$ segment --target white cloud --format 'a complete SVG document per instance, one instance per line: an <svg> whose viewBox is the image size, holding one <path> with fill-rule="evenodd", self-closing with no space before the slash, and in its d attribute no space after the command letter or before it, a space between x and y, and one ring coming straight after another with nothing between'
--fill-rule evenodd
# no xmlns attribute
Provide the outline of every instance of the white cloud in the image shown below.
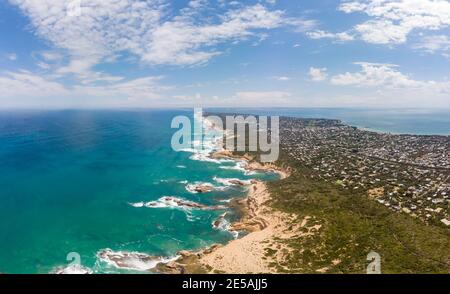
<svg viewBox="0 0 450 294"><path fill-rule="evenodd" d="M363 12L371 18L367 21L354 26L354 30L359 34L361 39L369 43L380 44L398 44L406 42L409 34L415 30L437 30L445 28L450 25L450 2L446 0L355 0L343 2L338 9L347 13Z"/></svg>
<svg viewBox="0 0 450 294"><path fill-rule="evenodd" d="M291 93L283 91L243 91L241 92L237 92L233 97L219 101L224 105L236 105L248 107L257 107L263 105L284 105L290 101Z"/></svg>
<svg viewBox="0 0 450 294"><path fill-rule="evenodd" d="M444 52L450 50L450 39L448 36L444 35L433 35L431 36L426 36L421 39L420 42L416 43L413 47L413 48L425 51L429 53L442 52Z"/></svg>
<svg viewBox="0 0 450 294"><path fill-rule="evenodd" d="M236 97L246 99L261 99L259 98L266 99L274 99L285 98L290 96L292 95L288 92L278 91L249 91L245 92L238 92L236 93Z"/></svg>
<svg viewBox="0 0 450 294"><path fill-rule="evenodd" d="M421 83L410 79L407 76L396 70L396 65L388 64L369 63L363 62L358 62L354 64L361 66L361 71L352 73L348 72L333 76L330 81L335 85L345 85L368 86L372 87L375 86L385 86L394 88L405 87L412 87L421 85Z"/></svg>
<svg viewBox="0 0 450 294"><path fill-rule="evenodd" d="M191 95L181 94L172 96L173 100L172 105L193 107L191 105L196 105L206 107L234 107L238 105L241 107L254 107L267 106L281 105L292 105L292 94L284 91L240 91L228 96L220 97L216 95L203 95L199 93L189 94Z"/></svg>
<svg viewBox="0 0 450 294"><path fill-rule="evenodd" d="M9 59L11 61L16 61L18 57L17 58L17 54L13 53L9 53L11 54L7 54L7 59Z"/></svg>
<svg viewBox="0 0 450 294"><path fill-rule="evenodd" d="M397 70L397 66L392 64L383 64L375 63L359 62L354 64L361 66L361 70L358 72L339 74L331 77L330 82L335 85L343 86L374 87L395 90L405 90L404 94L419 90L422 91L427 92L431 95L436 94L441 94L450 93L450 81L441 82L433 81L425 81L415 80Z"/></svg>
<svg viewBox="0 0 450 294"><path fill-rule="evenodd" d="M61 67L56 70L56 74L61 76L69 74L73 74L81 83L86 84L98 82L115 82L120 81L124 79L123 77L106 74L102 72L92 71L91 69L96 63L96 59L82 58L77 58L71 60L68 65Z"/></svg>
<svg viewBox="0 0 450 294"><path fill-rule="evenodd" d="M318 30L318 31L307 32L307 36L311 38L312 39L334 39L334 40L343 42L346 41L350 41L354 40L354 36L353 36L346 32L339 33L335 33L327 32L322 30Z"/></svg>
<svg viewBox="0 0 450 294"><path fill-rule="evenodd" d="M137 51L142 50L142 44L148 41L147 32L156 26L162 14L158 0L142 1L136 1L126 0L122 1L110 0L103 0L81 1L82 8L80 16L69 16L70 2L63 0L10 0L11 3L17 5L30 20L38 36L53 43L56 47L67 52L71 61L68 65L58 71L62 74L71 73L90 77L95 76L91 67L109 58L117 52L122 50ZM55 60L56 54L44 53L44 58Z"/></svg>
<svg viewBox="0 0 450 294"><path fill-rule="evenodd" d="M52 51L36 51L31 53L31 55L35 61L37 66L41 69L47 71L51 71L49 70L53 69L58 66L62 61L64 57L61 53Z"/></svg>
<svg viewBox="0 0 450 294"><path fill-rule="evenodd" d="M260 37L261 30L268 30L284 26L290 26L299 30L312 27L311 21L291 18L287 18L282 10L270 10L261 4L247 6L242 4L223 13L219 14L209 7L208 1L200 0L193 0L184 8L174 13L169 0L150 0L146 1L128 0L100 0L82 1L81 16L68 16L68 6L66 0L8 0L20 8L29 17L38 36L51 42L58 48L66 50L70 57L70 63L58 71L62 74L70 73L93 77L92 70L93 66L125 51L135 55L145 62L152 64L190 65L208 62L213 57L223 53L215 46L227 42L236 42L248 39L253 36Z"/></svg>
<svg viewBox="0 0 450 294"><path fill-rule="evenodd" d="M27 71L19 71L17 72L6 72L2 75L0 75L0 97L10 97L31 96L36 97L65 95L69 93L65 87L58 83Z"/></svg>
<svg viewBox="0 0 450 294"><path fill-rule="evenodd" d="M158 76L151 76L149 77L145 77L123 82L115 83L111 85L103 86L76 86L72 89L78 96L83 95L91 97L113 97L129 99L133 99L146 98L150 99L161 98L160 93L167 88L160 86L158 82L164 77Z"/></svg>
<svg viewBox="0 0 450 294"><path fill-rule="evenodd" d="M45 61L51 62L58 61L62 59L63 59L63 55L57 52L47 51L42 51L44 52L39 52L38 55L42 57Z"/></svg>
<svg viewBox="0 0 450 294"><path fill-rule="evenodd" d="M272 78L278 81L287 81L291 80L291 77L285 76L275 76Z"/></svg>
<svg viewBox="0 0 450 294"><path fill-rule="evenodd" d="M19 97L29 97L33 98L40 97L56 97L64 101L64 98L87 99L94 101L100 98L125 100L146 99L150 101L163 98L161 93L169 89L169 87L161 86L159 82L164 77L160 76L152 76L126 81L116 81L107 85L77 85L70 87L64 85L47 76L36 75L28 71L19 71L15 72L5 72L0 75L0 98L5 99L13 99Z"/></svg>
<svg viewBox="0 0 450 294"><path fill-rule="evenodd" d="M327 73L327 69L325 68L318 68L310 67L309 72L309 74L310 80L315 81L322 81L326 79L328 75Z"/></svg>
<svg viewBox="0 0 450 294"><path fill-rule="evenodd" d="M283 13L280 11L269 11L260 4L230 11L223 16L221 22L217 24L196 24L194 19L190 17L178 17L173 20L165 22L156 28L151 34L151 41L149 46L146 51L142 56L145 61L156 64L166 64L187 65L205 62L222 52L213 49L207 50L208 47L227 41L235 41L242 40L255 34L251 30L262 29L272 29L283 25Z"/></svg>
<svg viewBox="0 0 450 294"><path fill-rule="evenodd" d="M49 64L44 62L38 61L36 64L38 67L44 70L48 70L52 67Z"/></svg>
<svg viewBox="0 0 450 294"><path fill-rule="evenodd" d="M298 19L292 18L287 18L286 20L285 18L285 23L293 27L294 32L303 33L307 31L309 31L316 28L318 24L319 23L315 20L299 18Z"/></svg>

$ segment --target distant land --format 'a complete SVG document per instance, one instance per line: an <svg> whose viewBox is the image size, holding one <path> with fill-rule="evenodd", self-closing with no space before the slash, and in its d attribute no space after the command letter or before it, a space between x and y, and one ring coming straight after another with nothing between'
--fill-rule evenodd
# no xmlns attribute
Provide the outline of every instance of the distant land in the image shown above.
<svg viewBox="0 0 450 294"><path fill-rule="evenodd" d="M260 115L274 115L290 117L340 120L345 124L379 132L398 134L437 135L442 135L446 136L450 135L450 109L435 109L401 108L403 109L381 108L291 108L275 107L270 109L266 108L210 108L210 112L235 113L250 113Z"/></svg>

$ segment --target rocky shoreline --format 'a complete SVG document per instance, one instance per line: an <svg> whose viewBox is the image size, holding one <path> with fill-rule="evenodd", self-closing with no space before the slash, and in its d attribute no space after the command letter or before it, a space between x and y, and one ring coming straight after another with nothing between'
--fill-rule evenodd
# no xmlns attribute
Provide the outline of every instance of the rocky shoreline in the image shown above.
<svg viewBox="0 0 450 294"><path fill-rule="evenodd" d="M263 163L256 161L254 157L248 154L240 155L235 155L232 151L226 150L221 150L211 154L210 157L216 159L231 159L246 162L244 167L247 172L271 172L279 174L280 179L285 179L290 175L291 171L289 168L285 169L278 166L272 163Z"/></svg>
<svg viewBox="0 0 450 294"><path fill-rule="evenodd" d="M282 257L279 253L267 258L267 250L276 243L275 239L280 240L292 237L293 232L298 231L292 229L291 223L293 216L273 209L269 204L271 197L264 182L252 180L246 198L233 200L230 205L241 211L242 216L240 220L229 225L228 230L238 236L243 233L243 237L231 241L224 245L216 244L205 249L197 251L181 251L176 254L181 257L168 263L160 263L153 270L160 273L178 274L191 273L273 273L270 263ZM291 170L282 168L272 163L260 163L250 154L238 155L231 151L222 148L208 155L212 159L230 159L242 164L243 169L249 174L255 172L269 172L278 173L280 180L290 177ZM219 227L227 214L223 214L213 223L213 227ZM231 184L245 186L244 181L236 180ZM278 249L283 245L277 244ZM306 221L300 223L305 226ZM217 144L223 144L222 140Z"/></svg>
<svg viewBox="0 0 450 294"><path fill-rule="evenodd" d="M171 274L198 273L269 273L273 272L269 265L270 261L278 258L277 254L267 259L266 254L276 239L290 238L292 226L290 222L292 216L272 209L268 203L271 198L265 183L253 179L249 180L216 178L214 180L223 186L216 186L209 183L198 182L186 185L186 189L192 193L209 193L220 188L229 186L248 187L248 194L245 199L232 199L228 205L206 206L202 204L170 196L165 196L155 201L145 202L129 203L132 207L141 208L152 208L169 207L187 210L223 210L227 208L233 208L240 211L241 217L239 221L231 223L226 219L227 213L220 215L212 224L212 228L229 231L235 238L226 244L216 244L204 249L196 251L183 250L178 252L174 256L165 258L137 252L116 251L105 249L98 252L97 256L99 260L119 269L127 269L147 272ZM219 148L207 155L211 159L235 161L238 167L248 175L256 172L275 173L279 175L280 180L288 177L292 171L288 169L283 169L273 164L264 164L257 161L250 154L238 155L222 148L223 141L215 142ZM55 273L81 272L79 268L58 269Z"/></svg>
<svg viewBox="0 0 450 294"><path fill-rule="evenodd" d="M230 204L241 211L242 216L240 220L229 225L228 231L233 232L243 232L243 237L231 241L223 245L216 244L205 249L197 251L178 251L179 258L173 262L158 264L153 271L161 273L179 274L188 273L273 273L270 263L281 257L278 253L268 259L266 251L276 244L275 240L290 238L297 230L293 230L291 225L294 216L272 209L269 204L271 197L264 182L252 180L247 197L243 199L236 199ZM236 160L246 161L245 169L249 172L255 171L274 172L280 174L280 180L290 176L290 170L280 168L273 164L262 164L253 160L250 155L238 156L228 151L219 151L211 155L212 158L232 158ZM212 224L219 227L221 219L226 216L222 215ZM304 225L304 221L299 223Z"/></svg>

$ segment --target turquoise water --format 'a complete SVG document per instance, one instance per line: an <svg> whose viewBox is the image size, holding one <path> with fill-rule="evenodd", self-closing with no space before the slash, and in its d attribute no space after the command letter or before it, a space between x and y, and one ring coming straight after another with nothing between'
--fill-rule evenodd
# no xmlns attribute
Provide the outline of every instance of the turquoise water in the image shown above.
<svg viewBox="0 0 450 294"><path fill-rule="evenodd" d="M186 181L190 183L198 181L214 183L214 177L247 179L257 177L268 180L275 179L275 175L258 175L246 176L242 171L222 168L236 166L233 162L214 163L190 159L191 153L173 151L169 144L174 131L170 127L171 120L175 115L184 114L192 116L191 112L171 111L19 111L6 112L2 111L0 118L0 272L11 273L47 273L59 266L67 264L66 257L69 252L78 252L81 257L81 264L98 272L124 272L97 262L97 251L107 248L114 250L143 252L152 255L168 257L183 249L198 249L214 243L223 243L233 238L229 232L212 228L212 222L225 211L186 211L168 208L153 209L132 207L129 203L156 200L163 196L173 196L207 205L223 204L222 200L244 195L244 191L234 187L206 194L192 194L185 189Z"/></svg>
<svg viewBox="0 0 450 294"><path fill-rule="evenodd" d="M322 108L273 108L269 111L265 109L250 108L230 109L221 108L223 109L211 109L211 111L228 112L235 112L270 115L282 115L295 117L308 118L340 119L347 124L361 128L377 131L398 134L440 135L450 135L450 109L378 109Z"/></svg>
<svg viewBox="0 0 450 294"><path fill-rule="evenodd" d="M170 146L171 137L174 131L170 127L172 117L182 114L192 116L192 111L171 110L145 111L0 111L0 272L11 273L48 273L57 267L67 265L66 255L70 252L78 252L81 257L81 264L97 272L125 272L98 261L97 254L102 249L110 248L115 251L135 251L157 256L170 257L181 249L199 249L215 243L225 243L233 238L229 231L213 229L212 224L225 210L187 211L165 207L154 209L133 207L130 203L155 201L164 196L172 196L206 205L225 204L224 200L245 195L243 188L230 187L221 191L204 194L192 194L186 190L186 183L203 182L215 183L214 177L227 178L275 180L276 176L272 174L246 175L231 162L212 162L193 160L192 153L173 151ZM285 109L265 110L233 109L229 111L304 117L337 118L357 126L393 132L440 134L450 135L450 112L407 111L324 109ZM230 221L237 216L230 213L228 217Z"/></svg>

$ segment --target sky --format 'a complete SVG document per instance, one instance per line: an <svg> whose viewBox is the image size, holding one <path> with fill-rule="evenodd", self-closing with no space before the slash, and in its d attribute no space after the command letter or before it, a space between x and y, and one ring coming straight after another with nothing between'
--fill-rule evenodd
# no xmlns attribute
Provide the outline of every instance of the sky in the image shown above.
<svg viewBox="0 0 450 294"><path fill-rule="evenodd" d="M244 1L200 0L0 0L0 108L104 108L169 107L314 107L415 108L450 108L450 0L248 0Z"/></svg>

